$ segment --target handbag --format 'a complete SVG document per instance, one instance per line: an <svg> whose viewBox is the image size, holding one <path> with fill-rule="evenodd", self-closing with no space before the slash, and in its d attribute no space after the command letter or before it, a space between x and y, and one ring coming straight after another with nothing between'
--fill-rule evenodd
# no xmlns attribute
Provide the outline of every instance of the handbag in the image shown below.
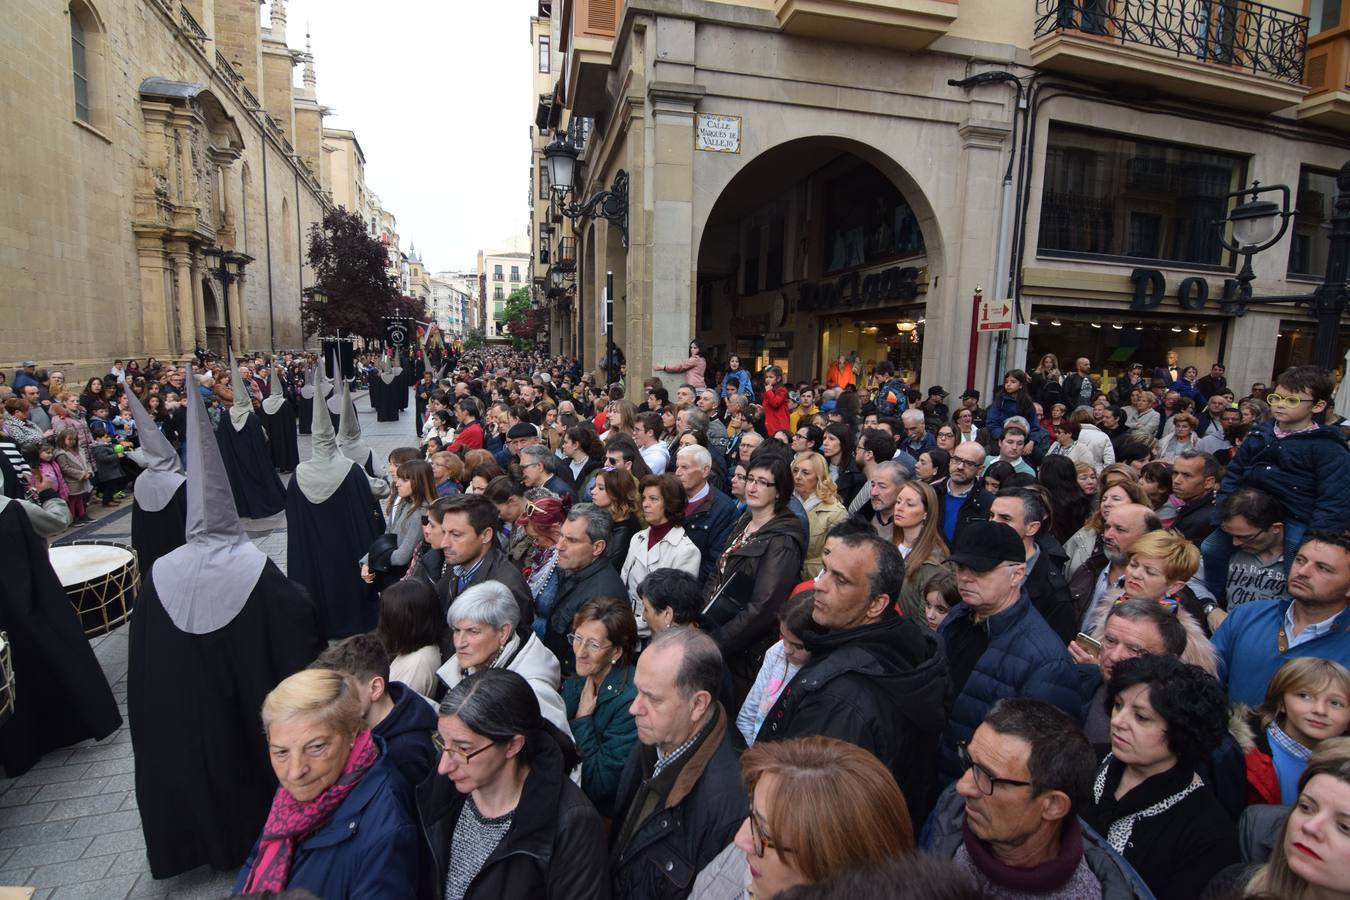
<svg viewBox="0 0 1350 900"><path fill-rule="evenodd" d="M366 565L371 572L386 573L392 569L392 557L399 544L399 536L392 532L386 532L379 535L373 540L368 552Z"/></svg>
<svg viewBox="0 0 1350 900"><path fill-rule="evenodd" d="M702 611L703 627L709 631L716 631L725 625L746 608L754 586L754 579L742 570L738 569L720 585L716 592L705 605Z"/></svg>

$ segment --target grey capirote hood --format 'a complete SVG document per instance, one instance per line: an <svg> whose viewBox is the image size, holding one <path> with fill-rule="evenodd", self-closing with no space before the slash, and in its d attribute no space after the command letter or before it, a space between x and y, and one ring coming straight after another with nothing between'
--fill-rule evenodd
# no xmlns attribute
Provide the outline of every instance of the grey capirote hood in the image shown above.
<svg viewBox="0 0 1350 900"><path fill-rule="evenodd" d="M239 367L231 350L229 356L231 387L234 397L229 413L231 424L237 433L245 427L249 416L253 411L251 399L252 395L239 372Z"/></svg>
<svg viewBox="0 0 1350 900"><path fill-rule="evenodd" d="M341 410L338 428L337 443L339 452L350 460L364 467L371 456L371 448L363 442L358 416L350 392L350 383L344 379L340 398Z"/></svg>
<svg viewBox="0 0 1350 900"><path fill-rule="evenodd" d="M382 352L379 372L379 376L384 384L390 384L402 373L402 367L396 366L391 368L387 357Z"/></svg>
<svg viewBox="0 0 1350 900"><path fill-rule="evenodd" d="M336 389L336 385L333 379L325 379L323 390L328 410L332 413L338 415L342 414L342 394Z"/></svg>
<svg viewBox="0 0 1350 900"><path fill-rule="evenodd" d="M186 393L187 415L186 543L160 558L151 569L151 577L165 611L177 627L190 634L209 634L227 625L240 613L253 591L269 557L250 541L240 522L217 441L199 391ZM194 374L189 366L189 383Z"/></svg>
<svg viewBox="0 0 1350 900"><path fill-rule="evenodd" d="M286 400L282 390L282 385L280 376L281 368L273 367L270 374L269 395L262 402L262 409L268 415L274 415L282 407Z"/></svg>
<svg viewBox="0 0 1350 900"><path fill-rule="evenodd" d="M321 379L316 379L315 374L316 370L312 367L308 367L305 373L305 383L300 389L299 393L301 397L306 400L312 400L316 392L316 385L322 388L322 396L326 397L330 395L332 391L332 386L331 382Z"/></svg>
<svg viewBox="0 0 1350 900"><path fill-rule="evenodd" d="M185 480L178 454L132 390L125 393L137 427L140 448L127 454L144 469L134 483L134 503L146 512L157 512L166 507Z"/></svg>
<svg viewBox="0 0 1350 900"><path fill-rule="evenodd" d="M335 432L322 397L316 393L313 399L313 417L311 425L312 450L310 458L298 464L294 474L299 490L310 503L321 504L334 494L346 478L355 463L339 452ZM323 361L320 357L318 373L323 378Z"/></svg>

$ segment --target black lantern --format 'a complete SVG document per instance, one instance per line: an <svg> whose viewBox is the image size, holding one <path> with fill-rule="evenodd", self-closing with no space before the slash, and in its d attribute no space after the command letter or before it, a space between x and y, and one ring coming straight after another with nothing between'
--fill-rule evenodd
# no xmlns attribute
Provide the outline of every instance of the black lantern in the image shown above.
<svg viewBox="0 0 1350 900"><path fill-rule="evenodd" d="M575 221L582 218L600 217L620 228L624 249L628 248L628 173L620 169L608 191L601 190L583 204L567 201L567 196L574 191L580 152L564 132L558 131L553 140L543 151L549 170L552 188L557 195L559 213Z"/></svg>
<svg viewBox="0 0 1350 900"><path fill-rule="evenodd" d="M234 338L230 316L230 305L228 297L228 288L230 284L240 279L244 268L251 258L246 255L238 254L218 246L212 245L203 248L201 252L208 261L208 265L224 288L226 293L222 303L224 313L227 348L231 346Z"/></svg>

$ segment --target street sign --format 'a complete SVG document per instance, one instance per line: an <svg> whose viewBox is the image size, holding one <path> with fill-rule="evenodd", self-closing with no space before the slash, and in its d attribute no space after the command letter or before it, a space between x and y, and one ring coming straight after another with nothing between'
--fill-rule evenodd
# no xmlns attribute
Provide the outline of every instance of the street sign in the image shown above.
<svg viewBox="0 0 1350 900"><path fill-rule="evenodd" d="M979 305L977 324L977 330L981 332L1004 330L1010 330L1012 326L1012 302L1008 300L982 300Z"/></svg>

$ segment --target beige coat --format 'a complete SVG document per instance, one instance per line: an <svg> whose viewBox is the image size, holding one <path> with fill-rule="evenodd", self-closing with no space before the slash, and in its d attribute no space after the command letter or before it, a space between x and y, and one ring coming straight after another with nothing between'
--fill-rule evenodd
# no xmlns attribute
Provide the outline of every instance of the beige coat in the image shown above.
<svg viewBox="0 0 1350 900"><path fill-rule="evenodd" d="M807 512L809 527L809 538L801 572L803 580L814 579L822 569L823 549L826 536L832 527L847 518L847 511L837 498L829 503L820 502Z"/></svg>

